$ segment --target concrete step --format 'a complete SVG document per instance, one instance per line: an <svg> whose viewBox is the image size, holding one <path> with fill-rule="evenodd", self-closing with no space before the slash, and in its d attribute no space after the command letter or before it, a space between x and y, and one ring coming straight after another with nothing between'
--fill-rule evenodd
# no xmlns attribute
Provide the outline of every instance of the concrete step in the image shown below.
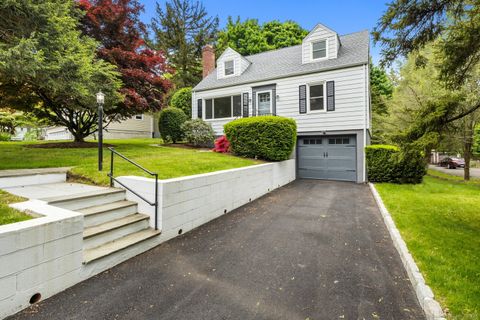
<svg viewBox="0 0 480 320"><path fill-rule="evenodd" d="M134 214L122 218L84 229L83 236L84 240L83 244L84 250L87 250L121 238L133 233L149 228L149 216L141 214Z"/></svg>
<svg viewBox="0 0 480 320"><path fill-rule="evenodd" d="M0 170L0 188L9 188L43 184L65 182L67 171L71 168L67 167L60 168L50 168L28 169L18 169Z"/></svg>
<svg viewBox="0 0 480 320"><path fill-rule="evenodd" d="M99 190L76 194L71 195L47 198L40 199L51 205L59 207L66 209L73 210L83 209L89 207L101 205L123 200L125 200L125 196L126 192L122 189L112 188L107 189Z"/></svg>
<svg viewBox="0 0 480 320"><path fill-rule="evenodd" d="M99 259L106 257L127 248L151 238L156 236L160 234L160 231L149 228L144 230L130 234L117 240L109 242L97 247L89 249L84 251L84 264L87 264Z"/></svg>
<svg viewBox="0 0 480 320"><path fill-rule="evenodd" d="M84 224L85 228L104 223L110 221L122 218L137 212L137 203L131 201L123 200L119 201L81 209L77 211L84 214Z"/></svg>

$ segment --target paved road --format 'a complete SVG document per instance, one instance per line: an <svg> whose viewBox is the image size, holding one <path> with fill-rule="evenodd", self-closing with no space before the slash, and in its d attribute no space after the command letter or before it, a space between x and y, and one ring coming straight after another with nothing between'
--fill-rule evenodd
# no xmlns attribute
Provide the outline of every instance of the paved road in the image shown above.
<svg viewBox="0 0 480 320"><path fill-rule="evenodd" d="M444 167L440 167L435 165L429 165L429 168L435 170L448 174L463 177L464 175L464 169L462 168L452 169L448 169ZM480 178L480 168L470 168L470 175L471 177Z"/></svg>
<svg viewBox="0 0 480 320"><path fill-rule="evenodd" d="M409 281L367 186L350 183L303 180L298 180L220 218L134 258L16 315L11 319L196 319L286 319L290 320L321 319L424 319Z"/></svg>

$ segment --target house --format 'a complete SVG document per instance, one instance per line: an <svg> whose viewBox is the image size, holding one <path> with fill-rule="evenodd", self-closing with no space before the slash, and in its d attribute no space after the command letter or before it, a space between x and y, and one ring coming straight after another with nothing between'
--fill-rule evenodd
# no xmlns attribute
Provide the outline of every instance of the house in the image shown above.
<svg viewBox="0 0 480 320"><path fill-rule="evenodd" d="M295 155L297 162L297 177L304 178L341 180L363 182L366 178L364 147L369 144L371 116L369 89L369 31L363 31L340 36L336 32L319 23L303 40L303 44L248 56L243 56L228 47L216 61L213 47L207 45L203 50L203 80L193 89L192 102L192 118L201 118L210 123L217 135L223 135L223 125L236 118L266 115L271 114L295 119L297 124L298 138Z"/></svg>
<svg viewBox="0 0 480 320"><path fill-rule="evenodd" d="M147 138L158 137L158 121L156 117L150 114L138 114L128 119L117 122L112 122L105 128L103 133L104 139L117 139L140 138ZM58 126L54 127L45 128L45 140L73 140L73 137L67 128ZM95 134L91 137L94 138Z"/></svg>

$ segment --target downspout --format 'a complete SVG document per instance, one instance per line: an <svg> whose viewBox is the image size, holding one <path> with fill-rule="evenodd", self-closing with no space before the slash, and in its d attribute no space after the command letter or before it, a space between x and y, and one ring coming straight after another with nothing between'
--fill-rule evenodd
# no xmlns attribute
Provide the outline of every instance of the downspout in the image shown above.
<svg viewBox="0 0 480 320"><path fill-rule="evenodd" d="M364 67L365 76L364 87L364 99L365 113L363 133L363 148L362 152L363 156L363 180L365 183L367 178L366 175L366 162L365 149L367 141L367 136L366 138L367 133L368 117L368 111L369 107L367 101L368 88L368 84L367 81L369 81L367 64L365 64Z"/></svg>

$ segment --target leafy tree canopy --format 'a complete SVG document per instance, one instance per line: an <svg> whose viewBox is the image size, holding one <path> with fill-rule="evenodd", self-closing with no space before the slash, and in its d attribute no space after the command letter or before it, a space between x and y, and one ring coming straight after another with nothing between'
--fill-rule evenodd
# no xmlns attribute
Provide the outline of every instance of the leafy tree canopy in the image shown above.
<svg viewBox="0 0 480 320"><path fill-rule="evenodd" d="M268 22L260 25L256 19L247 19L242 22L238 16L235 21L229 16L225 29L219 32L217 43L217 53L220 54L228 47L230 47L243 55L249 55L275 49L296 45L301 43L303 39L309 32L303 29L299 24L293 21L280 22L276 20Z"/></svg>
<svg viewBox="0 0 480 320"><path fill-rule="evenodd" d="M461 85L471 73L472 69L480 62L480 2L476 0L424 0L420 1L414 0L394 0L389 5L387 10L379 21L373 32L374 40L382 44L383 63L390 63L401 56L405 57L413 51L417 51L431 42L440 38L440 48L444 56L440 74L441 78L453 85Z"/></svg>
<svg viewBox="0 0 480 320"><path fill-rule="evenodd" d="M200 80L202 72L201 59L202 48L207 44L214 42L217 33L218 25L218 17L213 17L209 16L204 6L199 1L189 0L170 0L166 2L164 9L157 1L156 12L156 16L152 21L152 28L154 32L154 36L153 43L155 48L164 52L167 56L169 62L174 69L173 81L179 87L195 86Z"/></svg>
<svg viewBox="0 0 480 320"><path fill-rule="evenodd" d="M77 10L73 0L45 0L40 2L33 0L3 0L0 4L0 73L0 107L9 107L33 113L42 119L48 119L54 124L67 127L74 136L76 141L80 141L96 130L97 117L96 112L95 93L101 90L106 94L105 107L106 114L113 116L118 112L115 105L123 99L118 91L122 85L115 66L96 58L97 43L91 38L82 36L78 28L78 22L81 12Z"/></svg>
<svg viewBox="0 0 480 320"><path fill-rule="evenodd" d="M139 14L144 10L137 0L80 0L77 5L86 12L81 22L81 27L84 33L102 43L97 52L98 57L117 66L124 84L120 91L125 98L119 105L118 110L122 116L126 116L147 111L159 111L164 103L164 95L171 86L170 81L165 78L164 74L169 71L164 54L160 51L153 50L148 47L143 39L146 32L146 27L140 20Z"/></svg>

